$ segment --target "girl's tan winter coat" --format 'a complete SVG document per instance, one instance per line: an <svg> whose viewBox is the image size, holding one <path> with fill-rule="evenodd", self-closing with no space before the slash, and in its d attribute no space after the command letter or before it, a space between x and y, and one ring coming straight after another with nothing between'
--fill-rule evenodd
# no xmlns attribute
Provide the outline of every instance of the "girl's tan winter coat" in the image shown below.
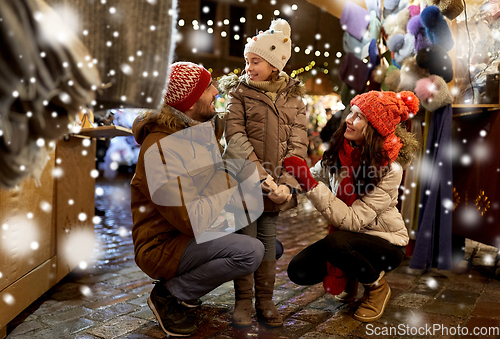
<svg viewBox="0 0 500 339"><path fill-rule="evenodd" d="M305 93L305 86L300 82L291 78L287 86L278 93L274 101L261 90L251 86L246 83L244 76L239 77L233 74L223 77L219 82L219 86L222 92L228 93L225 136L227 140L239 133L246 134L254 149L249 159L255 162L259 171L260 178L265 179L269 173L277 184L285 184L292 188L300 190L300 186L295 178L286 172L282 166L284 158L291 156L296 156L306 160L307 152L307 121L305 105L302 97ZM287 210L298 205L295 195L289 202L277 205L268 198L264 197L264 212Z"/></svg>

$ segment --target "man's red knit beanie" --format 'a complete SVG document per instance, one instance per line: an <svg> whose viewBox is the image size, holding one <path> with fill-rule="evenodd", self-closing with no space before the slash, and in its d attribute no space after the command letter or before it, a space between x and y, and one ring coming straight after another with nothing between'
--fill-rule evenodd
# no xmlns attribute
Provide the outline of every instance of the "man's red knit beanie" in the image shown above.
<svg viewBox="0 0 500 339"><path fill-rule="evenodd" d="M417 114L419 107L419 101L415 94L409 91L403 91L398 93L387 91L382 92L376 91L372 91L358 95L351 100L351 106L357 106L380 135L387 136L394 133L397 125L401 122L407 120L410 114Z"/></svg>
<svg viewBox="0 0 500 339"><path fill-rule="evenodd" d="M170 75L167 81L167 90L165 96L165 103L183 112L185 112L191 108L199 99L206 89L211 81L211 74L202 66L189 62L176 62L170 66Z"/></svg>

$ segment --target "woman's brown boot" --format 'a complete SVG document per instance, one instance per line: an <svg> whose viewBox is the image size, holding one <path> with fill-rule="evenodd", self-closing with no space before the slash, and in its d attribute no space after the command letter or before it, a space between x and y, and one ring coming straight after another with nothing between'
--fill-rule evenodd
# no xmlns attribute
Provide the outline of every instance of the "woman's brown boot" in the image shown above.
<svg viewBox="0 0 500 339"><path fill-rule="evenodd" d="M252 312L253 314L252 304L253 290L254 280L253 273L249 275L245 276L234 280L235 294L235 307L232 320L233 325L240 327L247 327L251 325L252 321Z"/></svg>
<svg viewBox="0 0 500 339"><path fill-rule="evenodd" d="M382 271L379 278L374 283L370 284L364 284L365 288L365 298L361 304L358 308L354 315L354 319L364 322L369 322L374 321L378 319L382 316L386 306L391 294L390 288L387 282L383 277L385 271Z"/></svg>
<svg viewBox="0 0 500 339"><path fill-rule="evenodd" d="M279 327L283 325L282 317L272 300L274 288L276 268L276 260L270 261L263 261L255 273L256 307L258 318L266 325L270 327Z"/></svg>
<svg viewBox="0 0 500 339"><path fill-rule="evenodd" d="M356 298L358 290L358 282L357 278L352 278L348 277L346 286L344 290L341 294L335 296L335 299L340 302L344 303L348 303L353 302Z"/></svg>

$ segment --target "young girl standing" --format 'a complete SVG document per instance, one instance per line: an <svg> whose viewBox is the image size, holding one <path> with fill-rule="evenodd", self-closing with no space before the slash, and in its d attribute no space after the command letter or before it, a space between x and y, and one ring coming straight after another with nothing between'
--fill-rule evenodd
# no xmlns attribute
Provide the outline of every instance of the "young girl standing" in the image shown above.
<svg viewBox="0 0 500 339"><path fill-rule="evenodd" d="M396 207L404 166L410 163L419 145L414 137L398 124L408 119L409 115L417 113L419 105L417 97L411 92L396 93L371 91L357 96L351 102L351 110L344 124L335 132L323 157L310 172L304 160L292 157L285 159L285 169L297 177L311 202L337 230L329 234L323 239L307 247L293 258L288 267L289 279L298 284L310 285L322 282L327 273L327 262L343 271L348 281L345 291L335 299L346 302L355 299L357 292L357 280L364 285L366 297L355 312L354 319L365 322L374 321L381 317L391 293L390 287L383 277L385 272L395 269L402 261L409 238L403 219Z"/></svg>
<svg viewBox="0 0 500 339"><path fill-rule="evenodd" d="M255 282L256 309L258 318L265 324L272 327L283 326L282 318L272 300L276 268L276 224L279 212L297 206L296 198L292 193L300 187L296 179L281 168L285 157L295 156L304 160L307 155L307 135L305 105L301 97L306 91L302 83L289 77L283 70L291 55L290 25L283 18L272 21L269 29L252 38L245 46L244 55L246 64L245 73L239 78L235 75L223 77L220 82L221 90L228 93L228 97L225 134L227 140L240 133L248 138L254 149L248 159L256 163L262 183L261 186L267 194L264 198L264 212L256 221L240 230L241 233L257 238L262 241L265 247L264 259L255 274L234 280L236 299L235 310L233 316L233 324L239 326L251 326L253 287Z"/></svg>

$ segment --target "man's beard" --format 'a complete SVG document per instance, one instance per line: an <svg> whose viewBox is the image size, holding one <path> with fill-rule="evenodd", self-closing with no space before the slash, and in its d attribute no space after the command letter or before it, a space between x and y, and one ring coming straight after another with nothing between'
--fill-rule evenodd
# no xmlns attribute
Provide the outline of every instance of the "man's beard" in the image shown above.
<svg viewBox="0 0 500 339"><path fill-rule="evenodd" d="M215 100L215 96L208 104L200 100L196 102L193 108L193 119L198 121L205 122L210 120L214 117L215 113L215 109L212 109L211 105L214 100Z"/></svg>

